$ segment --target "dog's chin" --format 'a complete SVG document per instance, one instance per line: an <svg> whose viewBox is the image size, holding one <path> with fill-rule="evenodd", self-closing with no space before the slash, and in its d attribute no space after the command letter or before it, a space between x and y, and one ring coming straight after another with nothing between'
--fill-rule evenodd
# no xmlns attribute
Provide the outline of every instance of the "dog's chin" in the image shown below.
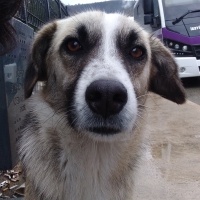
<svg viewBox="0 0 200 200"><path fill-rule="evenodd" d="M95 141L100 142L116 142L130 140L130 137L132 137L132 130L127 130L119 129L115 127L107 127L101 126L103 127L90 127L85 129L85 131L83 130L80 132L84 133L85 136Z"/></svg>
<svg viewBox="0 0 200 200"><path fill-rule="evenodd" d="M121 132L121 130L113 127L114 128L110 127L107 127L104 126L100 127L90 127L89 126L88 131L95 134L103 135L107 136L105 135L113 135L117 134Z"/></svg>

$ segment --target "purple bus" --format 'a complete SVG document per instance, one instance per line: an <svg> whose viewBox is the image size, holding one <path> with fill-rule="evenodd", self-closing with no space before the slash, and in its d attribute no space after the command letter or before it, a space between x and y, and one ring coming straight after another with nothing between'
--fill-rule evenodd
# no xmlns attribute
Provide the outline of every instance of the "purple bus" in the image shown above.
<svg viewBox="0 0 200 200"><path fill-rule="evenodd" d="M177 63L179 66L179 74L181 78L187 77L191 77L200 76L200 0L138 0L134 7L134 19L140 23L147 30L162 40L165 45L170 48L176 58Z"/></svg>

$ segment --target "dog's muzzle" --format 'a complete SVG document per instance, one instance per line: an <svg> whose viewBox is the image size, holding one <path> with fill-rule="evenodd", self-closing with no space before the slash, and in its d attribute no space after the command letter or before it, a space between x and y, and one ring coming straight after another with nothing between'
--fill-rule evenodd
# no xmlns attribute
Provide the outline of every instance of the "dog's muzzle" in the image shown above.
<svg viewBox="0 0 200 200"><path fill-rule="evenodd" d="M86 90L85 97L87 104L91 111L101 117L105 121L110 117L119 114L127 102L127 91L123 84L118 81L114 80L107 80L101 79L93 82L88 86ZM101 126L103 127L93 127L92 130L94 132L100 133L104 132L109 133L114 133L119 131L111 128L111 127L107 128L106 126Z"/></svg>

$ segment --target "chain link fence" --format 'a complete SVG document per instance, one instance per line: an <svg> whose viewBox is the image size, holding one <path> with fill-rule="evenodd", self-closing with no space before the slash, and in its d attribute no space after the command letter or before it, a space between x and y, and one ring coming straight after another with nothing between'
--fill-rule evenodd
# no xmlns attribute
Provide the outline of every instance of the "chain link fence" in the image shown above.
<svg viewBox="0 0 200 200"><path fill-rule="evenodd" d="M15 17L19 19L30 26L36 30L40 27L47 22L55 19L67 17L68 16L67 7L63 5L60 1L61 0L24 0L20 8Z"/></svg>

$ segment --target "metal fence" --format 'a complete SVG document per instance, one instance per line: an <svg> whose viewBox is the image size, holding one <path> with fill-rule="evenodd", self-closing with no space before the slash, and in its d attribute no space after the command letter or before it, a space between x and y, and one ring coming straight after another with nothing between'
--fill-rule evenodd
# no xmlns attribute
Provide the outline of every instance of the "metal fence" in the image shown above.
<svg viewBox="0 0 200 200"><path fill-rule="evenodd" d="M63 5L60 1L61 0L24 0L20 8L15 17L19 19L30 26L36 30L45 23L54 19L61 18L68 16L67 7Z"/></svg>
<svg viewBox="0 0 200 200"><path fill-rule="evenodd" d="M0 56L0 123L0 170L12 169L18 161L17 151L16 144L20 136L21 131L22 127L22 120L26 113L26 107L24 101L24 85L23 87L25 73L27 65L27 58L29 54L30 47L34 36L34 31L37 31L38 28L49 21L59 18L63 18L68 16L67 8L58 0L23 0L22 4L20 8L15 17L11 20L11 24L12 24L16 32L16 48L4 56Z"/></svg>

